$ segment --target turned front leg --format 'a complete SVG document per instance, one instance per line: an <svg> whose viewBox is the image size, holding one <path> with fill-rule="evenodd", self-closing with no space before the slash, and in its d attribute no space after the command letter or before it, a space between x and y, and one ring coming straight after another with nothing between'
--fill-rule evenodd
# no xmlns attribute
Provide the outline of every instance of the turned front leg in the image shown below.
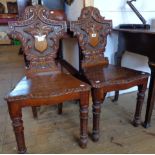
<svg viewBox="0 0 155 155"><path fill-rule="evenodd" d="M80 105L80 145L83 149L84 148L87 146L88 136L88 128L87 130L88 126L88 114L89 98L89 92L83 92L82 94L81 92Z"/></svg>
<svg viewBox="0 0 155 155"><path fill-rule="evenodd" d="M137 100L136 109L133 122L133 125L137 127L138 126L141 124L141 113L144 100L146 88L147 88L147 81L146 79L146 83L142 84L144 85L139 85L138 87Z"/></svg>
<svg viewBox="0 0 155 155"><path fill-rule="evenodd" d="M9 110L11 121L12 119L12 124L14 131L17 144L18 149L18 153L26 153L26 149L27 151L25 144L24 134L24 130L22 118L22 110L20 106L19 108L19 104L12 103L8 103Z"/></svg>
<svg viewBox="0 0 155 155"><path fill-rule="evenodd" d="M92 91L92 95L93 105L92 110L93 108L93 130L92 137L93 141L98 141L99 139L99 124L100 118L101 104L103 100L103 97L105 97L102 92L102 90L97 88L93 88Z"/></svg>

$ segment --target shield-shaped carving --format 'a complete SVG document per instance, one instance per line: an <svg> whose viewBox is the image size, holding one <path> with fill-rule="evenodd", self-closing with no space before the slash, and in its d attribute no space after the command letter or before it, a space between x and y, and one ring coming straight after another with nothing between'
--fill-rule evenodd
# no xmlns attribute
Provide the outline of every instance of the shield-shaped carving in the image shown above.
<svg viewBox="0 0 155 155"><path fill-rule="evenodd" d="M36 35L34 36L35 38L35 47L39 52L43 52L47 49L48 45L47 42L46 35Z"/></svg>
<svg viewBox="0 0 155 155"><path fill-rule="evenodd" d="M89 44L94 47L98 45L99 41L99 36L97 32L91 32L93 33L89 33Z"/></svg>

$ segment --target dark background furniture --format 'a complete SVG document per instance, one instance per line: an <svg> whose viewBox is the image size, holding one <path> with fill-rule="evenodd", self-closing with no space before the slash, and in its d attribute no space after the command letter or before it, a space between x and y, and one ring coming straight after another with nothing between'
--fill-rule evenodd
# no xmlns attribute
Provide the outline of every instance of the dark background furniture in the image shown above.
<svg viewBox="0 0 155 155"><path fill-rule="evenodd" d="M123 54L126 50L131 52L134 53L140 54L148 57L149 59L149 66L151 70L151 76L148 94L147 106L145 118L144 127L146 127L146 128L150 126L151 117L154 105L155 99L155 53L154 55L155 49L155 29L146 30L140 29L141 30L135 29L122 29L116 28L112 31L118 32L119 36L117 53L116 53L115 57L115 61L117 65L120 65L122 56Z"/></svg>

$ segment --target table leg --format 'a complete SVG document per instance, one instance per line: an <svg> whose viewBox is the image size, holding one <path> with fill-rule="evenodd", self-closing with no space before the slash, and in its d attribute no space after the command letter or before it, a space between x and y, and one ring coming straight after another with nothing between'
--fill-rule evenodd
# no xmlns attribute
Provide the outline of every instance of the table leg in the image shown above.
<svg viewBox="0 0 155 155"><path fill-rule="evenodd" d="M155 99L155 64L153 63L149 63L149 64L151 71L151 76L149 88L148 94L147 107L146 111L145 120L143 126L146 128L150 127L151 118L154 105Z"/></svg>

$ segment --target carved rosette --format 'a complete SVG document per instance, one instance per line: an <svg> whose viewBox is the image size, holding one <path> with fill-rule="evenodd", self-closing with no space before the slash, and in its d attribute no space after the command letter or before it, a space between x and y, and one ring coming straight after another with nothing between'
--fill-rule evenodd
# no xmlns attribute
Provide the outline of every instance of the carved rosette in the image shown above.
<svg viewBox="0 0 155 155"><path fill-rule="evenodd" d="M104 17L101 16L99 11L97 8L91 7L84 7L78 20L79 21L72 21L70 24L70 29L77 35L82 52L84 56L82 63L82 66L83 68L89 66L96 65L96 63L101 64L108 64L108 60L104 56L105 47L107 42L107 35L110 33L112 25L112 21L110 20L105 20Z"/></svg>
<svg viewBox="0 0 155 155"><path fill-rule="evenodd" d="M65 21L55 21L49 18L49 10L48 10L42 6L38 5L34 7L31 6L26 8L24 15L20 20L11 22L9 22L9 26L11 30L10 35L12 36L11 37L19 39L22 43L22 47L26 56L26 58L30 63L27 69L26 68L26 72L31 74L46 71L59 71L59 69L56 64L55 60L59 46L59 41L63 36L64 32L66 32L67 27Z"/></svg>

